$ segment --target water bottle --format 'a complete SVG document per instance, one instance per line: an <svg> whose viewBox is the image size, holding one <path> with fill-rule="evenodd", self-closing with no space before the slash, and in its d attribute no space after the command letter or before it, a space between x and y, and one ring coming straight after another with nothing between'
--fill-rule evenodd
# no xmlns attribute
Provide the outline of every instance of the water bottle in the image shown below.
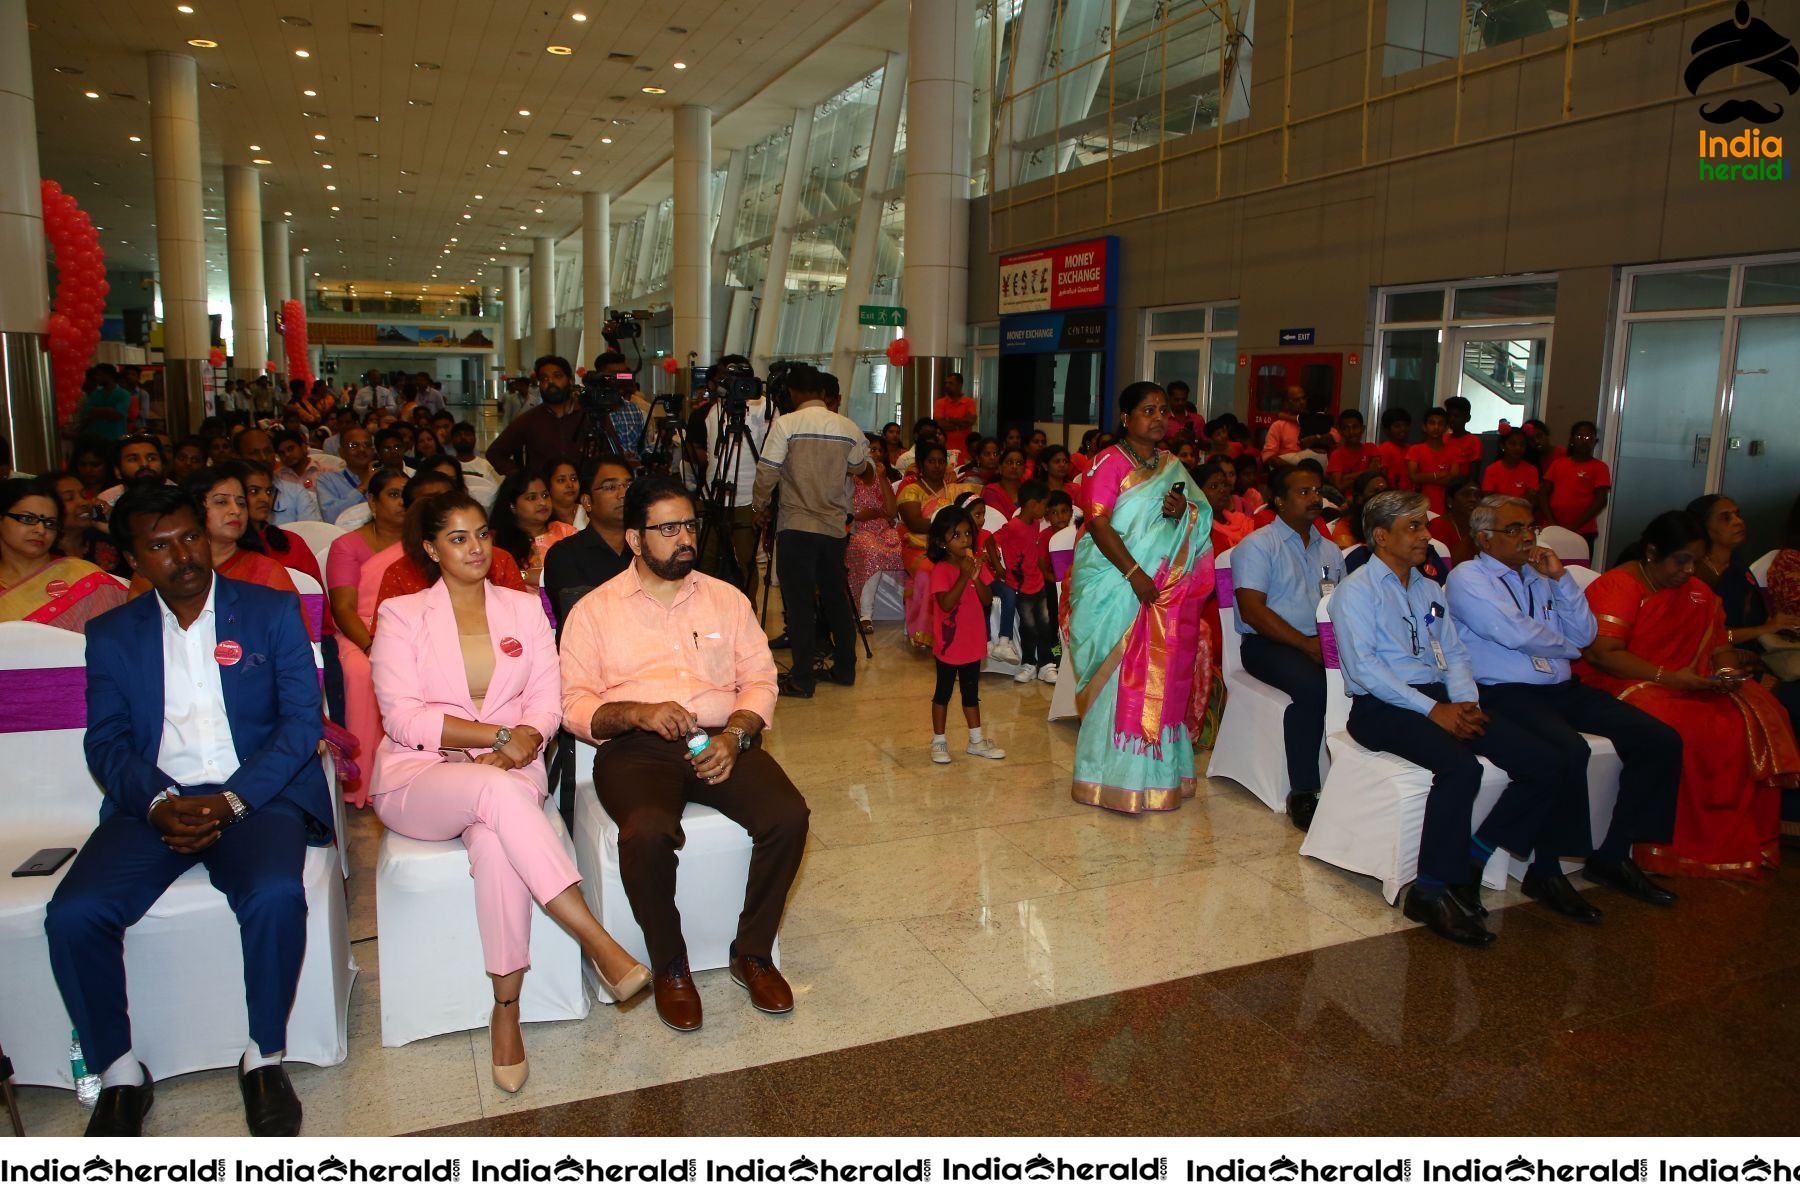
<svg viewBox="0 0 1800 1200"><path fill-rule="evenodd" d="M710 737L704 729L695 729L686 740L686 744L691 754L696 757L705 751L710 746Z"/></svg>
<svg viewBox="0 0 1800 1200"><path fill-rule="evenodd" d="M76 1030L72 1029L69 1051L70 1064L78 1103L87 1108L94 1108L101 1090L101 1077L89 1071Z"/></svg>

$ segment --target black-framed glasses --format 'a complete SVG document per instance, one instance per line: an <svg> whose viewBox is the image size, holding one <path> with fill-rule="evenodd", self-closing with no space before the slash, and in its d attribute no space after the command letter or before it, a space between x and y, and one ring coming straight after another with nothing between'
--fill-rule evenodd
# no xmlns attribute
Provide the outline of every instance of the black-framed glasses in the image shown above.
<svg viewBox="0 0 1800 1200"><path fill-rule="evenodd" d="M1401 618L1408 629L1411 646L1410 653L1414 656L1418 656L1421 648L1418 633L1416 620L1409 616Z"/></svg>
<svg viewBox="0 0 1800 1200"><path fill-rule="evenodd" d="M48 517L28 512L7 512L5 516L27 527L41 526L51 532L55 532L60 528L61 522L59 518L52 516Z"/></svg>
<svg viewBox="0 0 1800 1200"><path fill-rule="evenodd" d="M673 538L684 531L690 535L697 535L700 523L697 519L692 518L682 521L665 522L656 524L648 524L643 527L646 531L654 530L665 538Z"/></svg>

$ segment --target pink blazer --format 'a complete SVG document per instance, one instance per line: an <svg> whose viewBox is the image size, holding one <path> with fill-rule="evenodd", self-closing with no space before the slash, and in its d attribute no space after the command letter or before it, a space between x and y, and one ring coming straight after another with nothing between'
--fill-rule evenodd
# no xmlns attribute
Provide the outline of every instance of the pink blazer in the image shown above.
<svg viewBox="0 0 1800 1200"><path fill-rule="evenodd" d="M553 635L538 596L484 584L489 631L494 648L495 670L479 708L470 696L454 613L447 589L441 581L422 592L391 598L381 605L370 655L373 684L385 732L375 753L370 795L377 796L404 788L423 770L438 763L467 761L462 751L440 752L444 716L507 726L530 725L551 739L561 726L561 674ZM542 794L548 790L543 756L523 770Z"/></svg>

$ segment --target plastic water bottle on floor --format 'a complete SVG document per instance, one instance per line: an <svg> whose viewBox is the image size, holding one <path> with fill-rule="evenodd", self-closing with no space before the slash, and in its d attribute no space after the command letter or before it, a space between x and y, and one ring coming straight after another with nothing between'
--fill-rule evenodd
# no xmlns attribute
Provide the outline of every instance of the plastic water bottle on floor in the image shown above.
<svg viewBox="0 0 1800 1200"><path fill-rule="evenodd" d="M91 1108L95 1106L101 1090L101 1077L89 1070L76 1030L72 1029L69 1051L71 1070L78 1102L84 1107Z"/></svg>

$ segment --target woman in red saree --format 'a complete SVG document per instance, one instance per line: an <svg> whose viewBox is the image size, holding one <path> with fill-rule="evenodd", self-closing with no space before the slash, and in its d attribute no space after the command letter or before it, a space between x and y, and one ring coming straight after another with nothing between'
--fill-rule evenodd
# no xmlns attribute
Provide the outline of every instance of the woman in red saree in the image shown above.
<svg viewBox="0 0 1800 1200"><path fill-rule="evenodd" d="M1738 674L1740 655L1728 642L1721 602L1693 573L1707 546L1704 528L1692 515L1677 511L1657 516L1621 564L1590 583L1585 595L1598 623L1598 636L1577 669L1582 679L1659 718L1681 736L1684 753L1674 841L1668 846L1638 845L1635 858L1645 871L1680 875L1753 878L1778 865L1780 792L1800 779L1800 754L1784 707L1746 672Z"/></svg>

